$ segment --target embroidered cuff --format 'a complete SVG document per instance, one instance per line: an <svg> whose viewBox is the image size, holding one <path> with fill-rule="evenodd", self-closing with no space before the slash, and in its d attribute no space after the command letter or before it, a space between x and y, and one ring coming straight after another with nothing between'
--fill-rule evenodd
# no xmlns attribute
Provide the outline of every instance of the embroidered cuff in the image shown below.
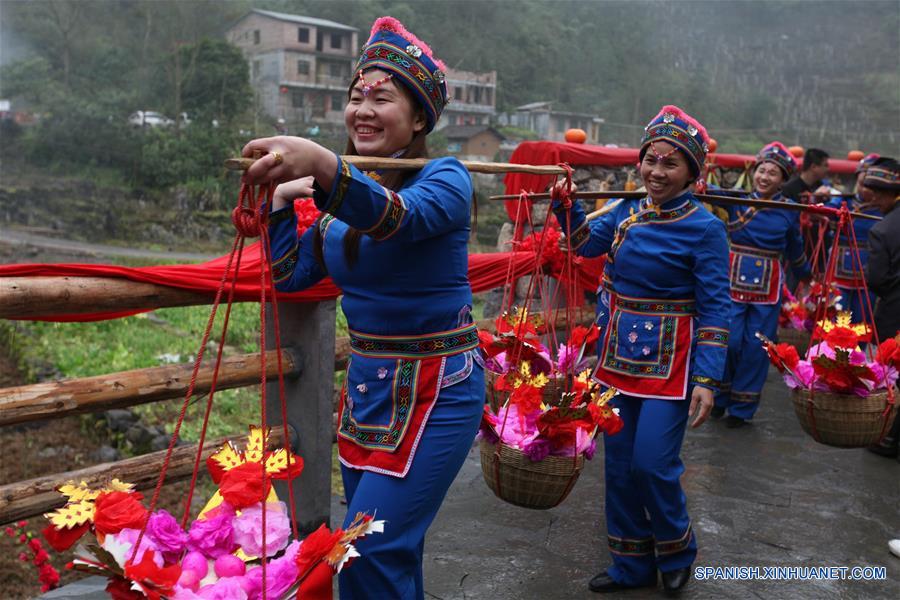
<svg viewBox="0 0 900 600"><path fill-rule="evenodd" d="M336 154L338 161L337 170L332 184L332 188L330 194L321 188L317 182L314 183L314 193L313 198L317 208L324 212L335 214L340 208L352 180L353 176L349 163L342 159L341 156Z"/></svg>
<svg viewBox="0 0 900 600"><path fill-rule="evenodd" d="M693 537L692 530L692 524L689 524L687 529L681 537L675 540L657 541L656 544L656 550L658 555L663 555L674 554L686 550L690 545Z"/></svg>
<svg viewBox="0 0 900 600"><path fill-rule="evenodd" d="M400 195L392 190L382 187L386 197L386 204L382 215L373 227L363 231L363 233L367 234L374 239L380 241L388 239L398 231L408 210L405 203Z"/></svg>
<svg viewBox="0 0 900 600"><path fill-rule="evenodd" d="M299 246L296 242L293 246L284 256L273 262L272 269L274 283L279 283L290 278L297 264L298 258L298 250Z"/></svg>
<svg viewBox="0 0 900 600"><path fill-rule="evenodd" d="M718 380L714 379L710 377L698 375L692 375L690 379L691 383L695 385L709 388L715 391L722 387L722 382Z"/></svg>
<svg viewBox="0 0 900 600"><path fill-rule="evenodd" d="M622 538L608 535L608 546L611 553L619 555L633 556L652 555L654 550L654 541L652 537L636 539Z"/></svg>
<svg viewBox="0 0 900 600"><path fill-rule="evenodd" d="M570 234L571 244L572 249L576 250L585 244L589 240L591 231L588 221L585 221Z"/></svg>
<svg viewBox="0 0 900 600"><path fill-rule="evenodd" d="M705 345L728 348L729 332L727 329L715 327L699 327L697 334L697 341L698 345Z"/></svg>

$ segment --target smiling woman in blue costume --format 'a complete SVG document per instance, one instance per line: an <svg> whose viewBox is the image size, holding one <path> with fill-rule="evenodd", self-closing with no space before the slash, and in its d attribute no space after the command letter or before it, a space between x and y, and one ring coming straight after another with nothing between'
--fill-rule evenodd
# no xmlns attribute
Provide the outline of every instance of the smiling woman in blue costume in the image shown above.
<svg viewBox="0 0 900 600"><path fill-rule="evenodd" d="M761 333L772 339L776 337L782 297L782 260L788 261L797 279L808 279L810 274L799 227L799 212L786 210L729 205L727 226L730 239L731 332L723 388L717 396L713 417L720 417L727 411L726 425L730 428L740 427L752 418L758 408L762 390L768 371L769 361L755 334ZM796 160L781 142L772 142L764 147L757 156L753 172L753 190L751 197L787 202L794 202L781 194L781 186L797 168Z"/></svg>
<svg viewBox="0 0 900 600"><path fill-rule="evenodd" d="M595 379L622 392L612 402L619 410L625 426L617 435L605 437L606 515L609 548L613 564L590 581L589 588L597 593L655 585L660 570L665 590L675 591L686 585L698 549L679 479L685 469L679 455L689 415L693 415L692 428L703 424L713 404L713 394L723 373L728 334L727 242L724 225L692 195L688 186L698 178L708 150L708 136L702 125L675 106L665 106L647 127L640 150L640 173L648 193L645 199L620 201L611 212L589 222L577 201L567 209L560 198L565 183L554 187L554 211L577 253L585 257L608 253L602 287L603 302L598 302L598 321L605 328Z"/></svg>
<svg viewBox="0 0 900 600"><path fill-rule="evenodd" d="M876 298L873 292L869 291L867 304L864 293L864 274L868 259L868 232L877 221L869 219L853 219L853 229L859 252L862 271L852 251L848 237L845 233L840 233L837 240L838 250L835 272L835 281L841 295L842 309L850 311L853 322L872 322L872 315L867 306L874 307ZM875 216L882 215L872 200L872 193L864 184L867 169L880 158L878 154L870 154L860 160L855 172L857 178L855 195L851 198L846 199L849 210ZM839 209L846 198L836 197L826 204Z"/></svg>
<svg viewBox="0 0 900 600"><path fill-rule="evenodd" d="M386 521L385 534L364 538L358 545L362 556L339 576L341 598L423 598L422 559L425 535L472 444L482 412L485 375L473 358L478 339L470 314L472 295L467 275L472 189L471 176L456 158L435 159L418 172L363 173L327 149L303 138L278 137L252 141L243 149L246 157L258 150L269 152L246 172L250 182L291 182L278 187L270 223L277 288L285 291L306 288L329 274L343 291L342 305L350 328L351 350L346 386L339 414L338 445L350 521L358 511L367 511ZM345 110L349 155L415 158L425 156L425 136L432 130L448 99L442 63L433 57L430 49L390 16L376 20L358 63ZM288 201L309 188L323 217L298 239L294 212Z"/></svg>

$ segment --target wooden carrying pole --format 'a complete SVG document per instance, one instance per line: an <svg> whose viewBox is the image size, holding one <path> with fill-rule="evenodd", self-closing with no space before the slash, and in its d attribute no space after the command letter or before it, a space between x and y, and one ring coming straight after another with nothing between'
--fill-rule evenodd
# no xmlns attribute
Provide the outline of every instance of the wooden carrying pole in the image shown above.
<svg viewBox="0 0 900 600"><path fill-rule="evenodd" d="M699 194L693 194L700 201L715 204L741 205L804 212L815 212L823 215L826 211L833 210L837 213L837 209L833 209L819 205L807 205L789 202L712 194ZM591 200L606 199L628 199L643 198L647 196L647 192L625 191L599 191L597 192L577 192L571 196L575 199ZM545 201L551 198L549 193L528 194L527 200L532 201ZM520 195L498 195L489 197L490 200L497 200L514 201L519 199ZM851 217L872 220L881 220L881 217L855 212L850 212ZM602 208L588 218L594 218L609 211Z"/></svg>
<svg viewBox="0 0 900 600"><path fill-rule="evenodd" d="M534 165L507 163L500 163L473 161L460 161L470 172L494 174L515 173L526 173L540 175L566 175L566 170L560 166L550 165ZM428 164L429 159L397 159L347 155L340 158L362 170L419 170ZM226 168L233 170L246 170L258 159L248 158L232 158L225 161Z"/></svg>
<svg viewBox="0 0 900 600"><path fill-rule="evenodd" d="M193 368L192 363L126 371L104 375L0 389L0 426L10 425L89 412L100 411L177 398L183 398L188 389ZM221 390L259 384L261 364L259 352L223 358L215 389ZM198 395L209 393L212 381L213 368L208 357L205 365L199 370L194 391ZM285 376L299 375L299 363L293 351L285 349L282 353ZM277 378L277 353L273 350L266 353L266 379Z"/></svg>
<svg viewBox="0 0 900 600"><path fill-rule="evenodd" d="M19 520L37 516L65 505L67 499L55 490L68 482L83 482L92 487L99 487L115 478L134 485L139 489L147 489L156 486L166 451L159 451L112 463L105 463L74 471L49 475L33 479L0 486L0 526ZM192 475L198 444L178 446L173 451L167 472L166 483L188 479ZM203 447L201 469L204 468L205 460L229 439L239 446L247 439L244 435L207 442ZM269 448L282 446L283 430L281 424L270 425Z"/></svg>

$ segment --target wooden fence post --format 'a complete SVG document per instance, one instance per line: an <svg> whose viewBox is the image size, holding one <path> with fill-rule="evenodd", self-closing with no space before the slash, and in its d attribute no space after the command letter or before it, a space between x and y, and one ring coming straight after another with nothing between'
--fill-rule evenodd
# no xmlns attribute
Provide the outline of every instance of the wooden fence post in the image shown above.
<svg viewBox="0 0 900 600"><path fill-rule="evenodd" d="M323 523L330 526L332 449L333 439L333 398L335 363L335 330L336 302L331 300L317 303L278 303L282 347L292 349L300 366L300 377L285 379L285 388L288 422L296 431L298 438L296 451L304 460L305 468L300 477L294 480L294 497L300 534L310 533ZM267 384L267 422L272 424L281 423L281 413L277 378ZM275 343L271 304L267 309L267 348L275 348ZM290 501L286 482L276 482L275 487L280 499L286 503Z"/></svg>

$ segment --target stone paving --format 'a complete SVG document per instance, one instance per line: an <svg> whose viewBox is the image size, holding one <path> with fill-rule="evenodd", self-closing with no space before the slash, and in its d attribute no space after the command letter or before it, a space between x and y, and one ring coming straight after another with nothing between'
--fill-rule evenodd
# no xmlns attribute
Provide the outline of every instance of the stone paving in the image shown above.
<svg viewBox="0 0 900 600"><path fill-rule="evenodd" d="M900 598L900 559L888 553L887 539L900 536L900 462L859 450L842 450L817 444L800 429L781 378L771 371L762 405L752 426L730 431L719 420L687 433L682 455L688 469L682 479L700 548L696 566L797 567L884 567L884 581L821 580L690 581L680 598L777 599L781 598L871 600ZM483 482L477 448L473 448L428 535L425 552L426 599L554 600L598 598L587 590L587 582L607 560L603 515L602 451L587 466L569 498L559 507L544 512L518 508L496 498ZM48 598L102 598L103 581L88 582L44 597ZM661 588L625 592L617 595L637 600L664 597ZM346 509L334 498L333 523L339 523Z"/></svg>

